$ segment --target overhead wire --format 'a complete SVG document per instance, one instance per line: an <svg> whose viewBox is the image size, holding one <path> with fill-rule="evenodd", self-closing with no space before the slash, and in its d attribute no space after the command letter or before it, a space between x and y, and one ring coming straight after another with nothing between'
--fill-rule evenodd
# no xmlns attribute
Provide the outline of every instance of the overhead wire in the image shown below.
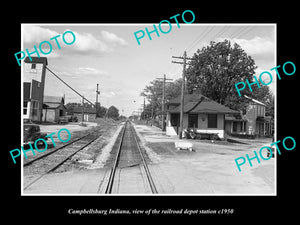
<svg viewBox="0 0 300 225"><path fill-rule="evenodd" d="M46 66L46 69L58 79L73 91L88 102L94 106L96 105L87 99L77 91L73 88L66 82L62 79L56 74Z"/></svg>
<svg viewBox="0 0 300 225"><path fill-rule="evenodd" d="M218 37L220 37L227 32L228 34L227 33L228 38L232 39L235 38L239 38L242 36L247 34L255 28L253 26L251 27L243 25L240 26L236 29L230 32L229 32L232 26L225 25L224 28L222 28L214 34L212 33L216 26L212 25L210 26L205 27L203 31L189 44L187 46L185 49L187 52L194 48L198 43L206 37L209 37L209 40L213 40L217 38Z"/></svg>

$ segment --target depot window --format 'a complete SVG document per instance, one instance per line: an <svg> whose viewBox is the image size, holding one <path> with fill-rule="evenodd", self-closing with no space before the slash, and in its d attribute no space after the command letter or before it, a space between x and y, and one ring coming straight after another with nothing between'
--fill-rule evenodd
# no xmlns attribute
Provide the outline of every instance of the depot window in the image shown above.
<svg viewBox="0 0 300 225"><path fill-rule="evenodd" d="M217 128L217 114L208 114L208 123L207 127L210 128Z"/></svg>

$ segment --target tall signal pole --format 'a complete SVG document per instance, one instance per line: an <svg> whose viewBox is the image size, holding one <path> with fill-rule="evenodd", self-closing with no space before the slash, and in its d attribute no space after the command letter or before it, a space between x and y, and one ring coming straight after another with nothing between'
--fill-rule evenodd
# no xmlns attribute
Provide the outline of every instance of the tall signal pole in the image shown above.
<svg viewBox="0 0 300 225"><path fill-rule="evenodd" d="M172 79L167 79L165 73L163 77L164 78L157 78L155 79L161 80L163 81L162 94L162 131L165 131L166 130L165 117L165 88L166 80L174 80Z"/></svg>
<svg viewBox="0 0 300 225"><path fill-rule="evenodd" d="M82 119L81 123L83 126L84 122L84 99L85 99L83 95L82 100Z"/></svg>
<svg viewBox="0 0 300 225"><path fill-rule="evenodd" d="M180 120L179 135L179 139L182 139L183 126L183 122L184 106L184 101L185 83L186 65L187 64L191 65L190 64L190 63L185 60L189 59L187 60L192 60L192 58L188 58L186 55L186 51L184 51L183 57L172 56L172 58L176 58L183 59L183 62L173 61L171 62L174 63L183 64L182 80L181 91L181 97L180 106L181 104L180 111Z"/></svg>
<svg viewBox="0 0 300 225"><path fill-rule="evenodd" d="M100 94L100 90L99 92L98 89L99 84L97 84L96 97L96 118L97 118L98 104L98 95Z"/></svg>

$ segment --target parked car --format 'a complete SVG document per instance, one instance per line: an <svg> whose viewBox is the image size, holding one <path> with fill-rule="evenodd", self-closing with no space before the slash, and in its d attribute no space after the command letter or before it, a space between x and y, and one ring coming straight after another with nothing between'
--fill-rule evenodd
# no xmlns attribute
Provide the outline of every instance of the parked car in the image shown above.
<svg viewBox="0 0 300 225"><path fill-rule="evenodd" d="M57 123L60 124L64 124L68 123L68 121L67 117L63 116L65 117L61 117L59 118Z"/></svg>
<svg viewBox="0 0 300 225"><path fill-rule="evenodd" d="M31 119L25 118L23 120L24 125L25 124L32 124L33 123Z"/></svg>
<svg viewBox="0 0 300 225"><path fill-rule="evenodd" d="M41 138L47 140L47 133L41 132L40 130L40 126L36 124L24 124L23 128L24 130L23 136L23 140L24 144L27 144L29 142L34 143L36 140ZM44 144L44 142L43 141L39 141L41 142L36 144Z"/></svg>
<svg viewBox="0 0 300 225"><path fill-rule="evenodd" d="M68 115L64 117L69 121L67 122L77 122L78 120L77 116L72 115Z"/></svg>

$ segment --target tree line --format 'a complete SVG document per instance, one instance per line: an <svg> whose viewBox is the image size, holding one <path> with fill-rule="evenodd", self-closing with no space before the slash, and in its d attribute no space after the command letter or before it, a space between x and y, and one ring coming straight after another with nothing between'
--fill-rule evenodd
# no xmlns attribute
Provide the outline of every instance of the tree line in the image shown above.
<svg viewBox="0 0 300 225"><path fill-rule="evenodd" d="M119 109L114 106L113 105L108 108L102 106L98 103L96 110L96 117L105 118L103 117L117 119L125 117L121 115L119 113ZM82 107L82 103L67 103L66 106L67 110L69 115L73 115L74 111L74 108L80 107L80 108ZM95 108L92 104L85 102L84 104L84 108Z"/></svg>

